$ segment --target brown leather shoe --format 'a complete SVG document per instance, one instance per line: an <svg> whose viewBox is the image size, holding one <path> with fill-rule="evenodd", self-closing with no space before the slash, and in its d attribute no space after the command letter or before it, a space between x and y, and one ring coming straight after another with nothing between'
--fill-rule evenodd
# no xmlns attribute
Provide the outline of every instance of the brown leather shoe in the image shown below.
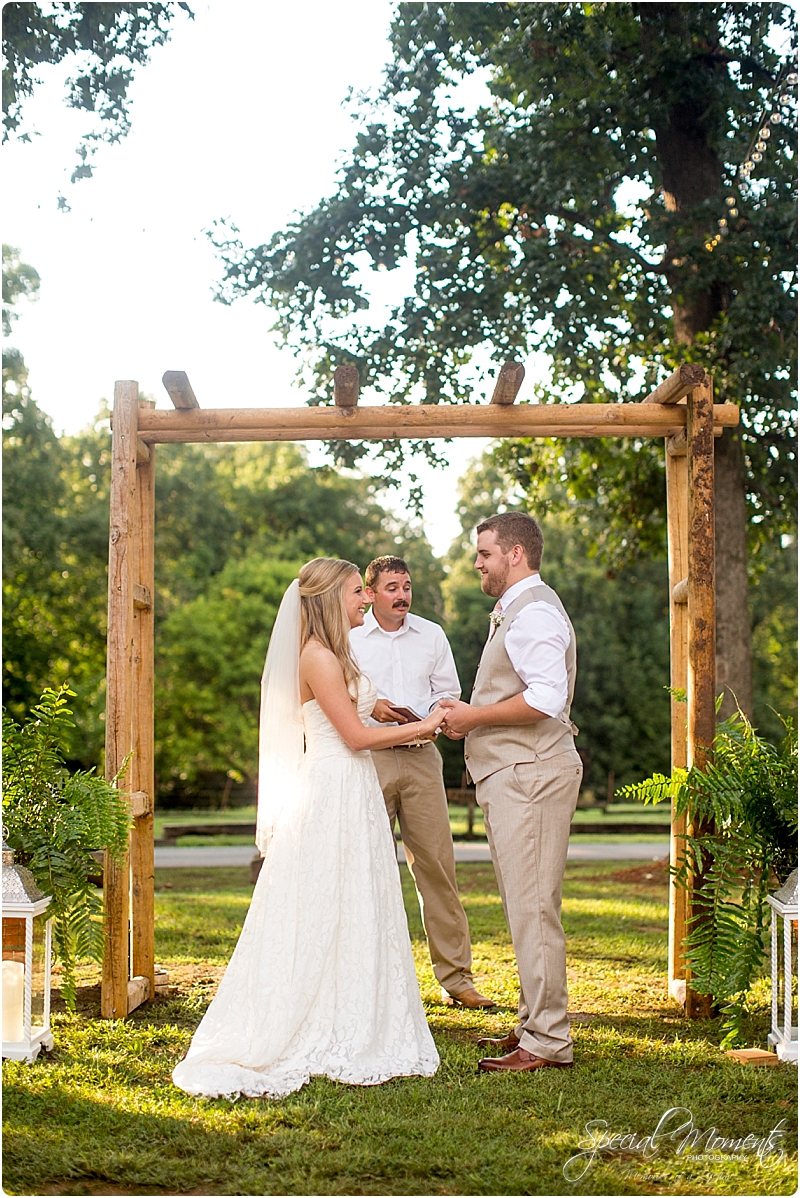
<svg viewBox="0 0 800 1198"><path fill-rule="evenodd" d="M520 1042L514 1032L509 1032L505 1037L499 1038L491 1038L485 1037L477 1040L477 1045L481 1047L497 1050L507 1053L512 1052L519 1047Z"/></svg>
<svg viewBox="0 0 800 1198"><path fill-rule="evenodd" d="M445 1005L458 1006L462 1006L469 1009L493 1009L497 1004L492 1000L482 995L474 988L468 988L453 995L448 995L443 997L442 1001Z"/></svg>
<svg viewBox="0 0 800 1198"><path fill-rule="evenodd" d="M574 1066L572 1062L557 1062L544 1059L537 1056L522 1048L519 1048L507 1055L497 1058L484 1058L478 1063L478 1072L505 1071L532 1071L546 1067L566 1068Z"/></svg>

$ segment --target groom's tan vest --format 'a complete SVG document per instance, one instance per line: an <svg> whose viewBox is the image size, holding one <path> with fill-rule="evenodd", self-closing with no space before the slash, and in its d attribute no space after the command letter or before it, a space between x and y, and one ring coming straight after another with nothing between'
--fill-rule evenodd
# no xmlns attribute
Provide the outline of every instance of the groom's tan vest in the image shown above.
<svg viewBox="0 0 800 1198"><path fill-rule="evenodd" d="M578 731L570 719L570 708L574 692L576 672L576 642L573 628L559 597L549 586L539 583L526 590L513 601L503 614L502 622L484 647L471 698L471 703L481 706L497 703L511 698L525 690L525 685L514 669L505 648L505 635L514 617L527 605L534 602L547 602L556 608L565 618L569 627L570 639L566 655L568 686L567 702L561 714L526 725L498 725L479 727L468 734L465 741L465 757L468 771L473 781L478 782L500 769L519 763L546 759L574 748L574 736Z"/></svg>

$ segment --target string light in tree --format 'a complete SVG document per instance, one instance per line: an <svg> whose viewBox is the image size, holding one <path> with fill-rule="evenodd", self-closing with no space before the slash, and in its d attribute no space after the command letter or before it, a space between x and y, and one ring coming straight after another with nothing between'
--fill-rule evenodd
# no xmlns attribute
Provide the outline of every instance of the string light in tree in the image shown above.
<svg viewBox="0 0 800 1198"><path fill-rule="evenodd" d="M760 117L756 133L752 136L748 152L738 171L738 187L747 184L756 166L763 161L774 126L780 125L782 117L778 111L771 111L774 105L787 106L795 97L784 89L788 87L796 88L798 81L798 75L794 70L778 78L774 87L768 107ZM705 242L705 249L711 253L729 232L729 220L735 220L739 215L738 203L736 195L728 195L725 200L726 208L725 214L717 222L717 233Z"/></svg>

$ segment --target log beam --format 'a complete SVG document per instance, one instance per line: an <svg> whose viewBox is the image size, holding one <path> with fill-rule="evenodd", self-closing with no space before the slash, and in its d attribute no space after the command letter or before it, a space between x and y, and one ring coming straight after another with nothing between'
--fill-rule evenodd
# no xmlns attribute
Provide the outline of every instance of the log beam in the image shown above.
<svg viewBox="0 0 800 1198"><path fill-rule="evenodd" d="M146 443L293 440L384 440L404 438L540 436L544 437L649 436L669 437L685 429L686 411L685 407L631 404L589 404L391 405L368 407L326 407L223 409L199 409L191 412L162 410L141 411L139 434ZM720 427L732 427L738 423L739 413L737 405L715 405L714 422Z"/></svg>
<svg viewBox="0 0 800 1198"><path fill-rule="evenodd" d="M693 388L700 385L706 377L704 368L696 364L684 364L639 402L647 404L675 404L687 396Z"/></svg>
<svg viewBox="0 0 800 1198"><path fill-rule="evenodd" d="M140 583L134 583L134 609L147 611L151 609L152 605L152 598L150 588Z"/></svg>
<svg viewBox="0 0 800 1198"><path fill-rule="evenodd" d="M358 403L360 385L359 372L356 366L352 364L341 364L334 369L334 397L335 405L340 408L355 408Z"/></svg>
<svg viewBox="0 0 800 1198"><path fill-rule="evenodd" d="M182 371L166 371L162 377L162 381L176 409L187 410L198 409L199 405L186 373Z"/></svg>
<svg viewBox="0 0 800 1198"><path fill-rule="evenodd" d="M501 368L490 402L492 404L509 405L514 404L525 376L525 368L523 364L508 360Z"/></svg>
<svg viewBox="0 0 800 1198"><path fill-rule="evenodd" d="M677 583L672 589L672 602L676 604L688 604L688 578L684 578Z"/></svg>
<svg viewBox="0 0 800 1198"><path fill-rule="evenodd" d="M147 976L135 976L127 982L126 1009L126 1014L130 1014L135 1009L150 998L154 991L154 985Z"/></svg>

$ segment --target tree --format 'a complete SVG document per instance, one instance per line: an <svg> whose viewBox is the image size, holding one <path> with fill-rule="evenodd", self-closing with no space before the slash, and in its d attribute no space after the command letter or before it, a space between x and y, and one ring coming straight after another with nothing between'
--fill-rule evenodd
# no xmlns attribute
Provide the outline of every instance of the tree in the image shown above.
<svg viewBox="0 0 800 1198"><path fill-rule="evenodd" d="M212 578L206 591L188 604L174 607L162 625L159 648L156 719L157 737L156 768L161 799L173 806L176 796L188 791L196 804L198 792L209 780L218 792L220 777L240 784L256 778L258 763L258 721L261 675L271 632L283 594L303 562L269 559L258 553L228 561L220 573Z"/></svg>
<svg viewBox="0 0 800 1198"><path fill-rule="evenodd" d="M541 574L562 598L576 632L579 666L571 715L581 731L576 743L584 762L584 786L605 799L610 775L614 775L614 786L635 781L644 774L667 769L670 756L669 663L669 618L666 562L641 560L615 573L607 571L601 561L587 552L590 530L588 518L559 514L544 520L545 549ZM450 569L444 585L448 634L452 643L464 695L469 695L486 638L492 600L482 593L474 567L475 554L470 538L478 521L491 512L518 508L525 496L507 485L489 453L468 469L459 486L459 510L465 535L454 543L449 556ZM462 745L442 741L449 785L458 785L463 764Z"/></svg>
<svg viewBox="0 0 800 1198"><path fill-rule="evenodd" d="M196 805L209 793L228 792L231 783L252 785L257 771L257 736L260 678L271 629L283 591L304 561L320 555L345 557L363 569L371 558L390 551L407 558L415 581L415 611L441 620L441 570L424 538L378 505L375 484L343 476L328 467L309 469L303 449L287 443L159 447L157 498L157 588L156 751L159 795L172 805L186 801Z"/></svg>
<svg viewBox="0 0 800 1198"><path fill-rule="evenodd" d="M93 175L92 158L101 143L115 144L125 137L131 129L128 93L137 66L147 65L153 48L169 40L176 5L168 3L58 3L45 5L25 2L3 5L3 75L4 141L13 136L29 142L31 135L23 126L23 107L39 82L40 68L74 56L77 70L66 82L68 106L97 114L100 126L82 137L77 150L79 158L71 182ZM188 4L178 0L177 7L193 16ZM60 207L68 207L62 196Z"/></svg>
<svg viewBox="0 0 800 1198"><path fill-rule="evenodd" d="M246 294L273 305L281 334L314 361L321 400L337 361L355 361L363 379L399 400L458 401L468 397L466 367L478 349L490 344L495 359L540 348L552 356L552 387L536 392L541 402L624 400L689 358L699 359L713 371L719 397L742 404L742 426L717 441L718 684L746 710L751 708L749 621L747 615L747 543L792 528L796 487L792 383L796 353L796 221L794 85L796 28L787 4L713 3L400 4L391 34L392 58L382 92L365 116L334 195L261 246L249 249L222 224L212 234L225 266L219 294L225 302ZM650 442L523 444L507 448L508 466L536 500L544 483L558 481L564 502L601 500L605 519L601 547L616 565L659 547L663 537L663 448ZM416 268L414 291L379 329L357 317L368 305L364 282L369 270L392 269L407 255ZM493 101L470 118L457 107L457 85L483 69Z"/></svg>
<svg viewBox="0 0 800 1198"><path fill-rule="evenodd" d="M103 726L108 535L108 495L104 480L110 467L108 413L102 411L96 425L76 438L57 438L48 416L39 409L31 394L24 360L18 349L6 347L3 357L3 689L7 712L19 721L34 707L44 689L69 680L75 696L76 723L64 726L64 747L72 762L88 766L99 762L104 736ZM3 328L8 336L19 300L35 298L39 285L39 274L11 247L3 247Z"/></svg>

